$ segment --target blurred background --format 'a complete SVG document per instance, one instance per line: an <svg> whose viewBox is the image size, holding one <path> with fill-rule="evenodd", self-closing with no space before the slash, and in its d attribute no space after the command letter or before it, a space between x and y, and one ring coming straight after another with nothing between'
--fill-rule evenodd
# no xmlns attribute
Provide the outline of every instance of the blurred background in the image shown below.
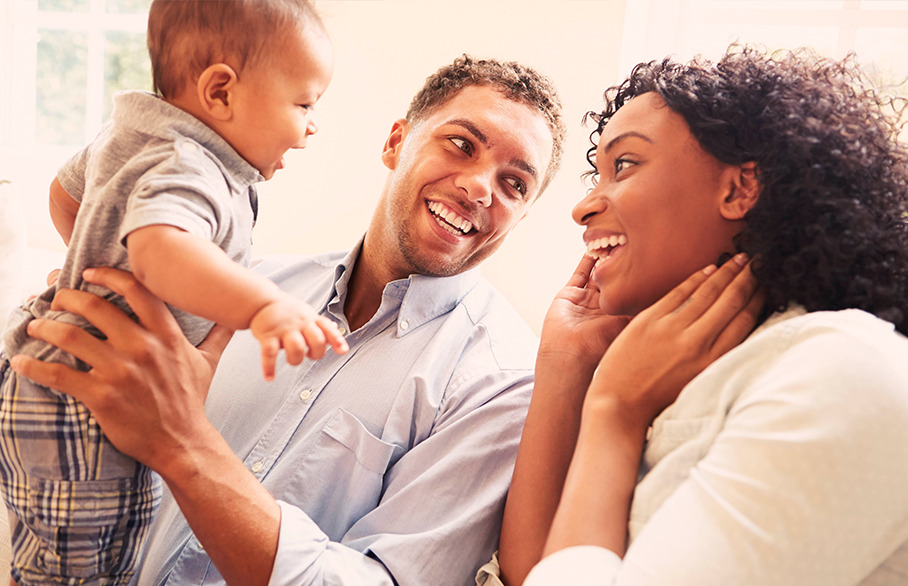
<svg viewBox="0 0 908 586"><path fill-rule="evenodd" d="M386 173L378 155L393 121L404 115L410 99L430 73L462 53L525 62L552 78L561 92L569 128L563 170L500 251L484 264L484 274L503 291L537 332L548 304L582 254L581 231L570 219L570 209L587 191L579 176L588 168L584 158L590 130L580 124L585 111L600 108L602 90L620 81L635 63L671 55L686 59L698 53L717 58L733 40L790 48L807 44L835 58L854 50L877 78L905 94L908 84L908 0L405 0L315 0L336 47L336 68L333 82L316 109L321 129L305 151L290 153L286 168L261 187L260 219L253 234L256 255L278 252L307 253L349 248L365 230ZM148 0L4 0L0 5L0 313L43 287L45 274L62 262L63 247L47 213L47 188L59 164L94 136L109 114L111 93L121 89L151 89L144 35Z"/></svg>

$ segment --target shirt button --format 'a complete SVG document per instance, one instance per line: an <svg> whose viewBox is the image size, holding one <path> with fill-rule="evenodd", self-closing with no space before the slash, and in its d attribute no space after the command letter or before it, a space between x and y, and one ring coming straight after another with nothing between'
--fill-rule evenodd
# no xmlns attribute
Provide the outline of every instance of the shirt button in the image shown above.
<svg viewBox="0 0 908 586"><path fill-rule="evenodd" d="M340 326L339 325L338 330L341 335L345 335L347 332L347 331L344 327Z"/></svg>
<svg viewBox="0 0 908 586"><path fill-rule="evenodd" d="M404 320L400 322L400 328L403 330L407 330L409 326L409 324L407 320Z"/></svg>
<svg viewBox="0 0 908 586"><path fill-rule="evenodd" d="M312 393L312 389L306 389L302 391L301 391L299 396L302 402L303 401L308 401L311 397Z"/></svg>
<svg viewBox="0 0 908 586"><path fill-rule="evenodd" d="M262 470L263 466L264 468L264 464L262 461L258 461L252 465L251 470L255 473L257 473Z"/></svg>

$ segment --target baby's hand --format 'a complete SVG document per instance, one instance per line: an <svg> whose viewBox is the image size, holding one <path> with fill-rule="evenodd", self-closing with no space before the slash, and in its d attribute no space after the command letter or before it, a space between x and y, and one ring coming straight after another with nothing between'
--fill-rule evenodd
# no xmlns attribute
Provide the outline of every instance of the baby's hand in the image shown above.
<svg viewBox="0 0 908 586"><path fill-rule="evenodd" d="M314 360L323 357L326 351L326 345L330 345L339 355L348 351L348 345L335 324L327 318L319 315L311 306L288 295L282 295L279 299L264 306L254 315L250 323L250 331L260 342L262 354L262 362L264 378L269 381L274 379L276 358L281 348L285 350L286 357L289 364L298 365L307 357Z"/></svg>

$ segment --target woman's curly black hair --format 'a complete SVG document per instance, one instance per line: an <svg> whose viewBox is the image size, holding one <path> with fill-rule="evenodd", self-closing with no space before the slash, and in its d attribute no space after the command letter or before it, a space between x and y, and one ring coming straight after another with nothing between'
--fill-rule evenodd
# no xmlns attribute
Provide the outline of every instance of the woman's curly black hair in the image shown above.
<svg viewBox="0 0 908 586"><path fill-rule="evenodd" d="M626 81L605 91L606 110L587 114L598 125L591 135L594 146L587 155L595 170L595 143L611 116L633 97L655 90L672 110L683 116L702 148L727 165L755 161L763 190L757 203L746 217L746 228L734 241L737 248L755 258L754 273L767 292L767 311L782 310L795 302L809 311L860 308L895 324L899 331L908 334L908 148L898 139L904 100L886 97L874 88L851 55L840 62L824 58L807 49L771 52L750 46L733 45L715 65L699 57L684 65L669 59L638 64Z"/></svg>

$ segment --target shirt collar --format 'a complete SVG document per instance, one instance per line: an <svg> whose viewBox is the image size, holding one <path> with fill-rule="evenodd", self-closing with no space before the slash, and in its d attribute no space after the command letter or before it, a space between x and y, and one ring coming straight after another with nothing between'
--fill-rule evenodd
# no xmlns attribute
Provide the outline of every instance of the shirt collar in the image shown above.
<svg viewBox="0 0 908 586"><path fill-rule="evenodd" d="M391 306L399 306L396 323L398 336L403 336L435 318L451 311L474 288L481 278L479 266L456 275L448 277L436 277L420 274L412 274L407 278L393 281L385 285L383 292L383 308L386 300L397 301ZM353 267L362 249L363 238L357 244L335 267L335 282L334 289L329 295L326 305L330 304L336 314L341 313Z"/></svg>
<svg viewBox="0 0 908 586"><path fill-rule="evenodd" d="M114 94L112 118L119 123L143 133L170 141L175 141L189 139L197 143L212 153L216 162L235 191L240 192L245 190L253 184L265 180L260 172L240 155L225 139L199 119L153 94L141 91L124 91Z"/></svg>

